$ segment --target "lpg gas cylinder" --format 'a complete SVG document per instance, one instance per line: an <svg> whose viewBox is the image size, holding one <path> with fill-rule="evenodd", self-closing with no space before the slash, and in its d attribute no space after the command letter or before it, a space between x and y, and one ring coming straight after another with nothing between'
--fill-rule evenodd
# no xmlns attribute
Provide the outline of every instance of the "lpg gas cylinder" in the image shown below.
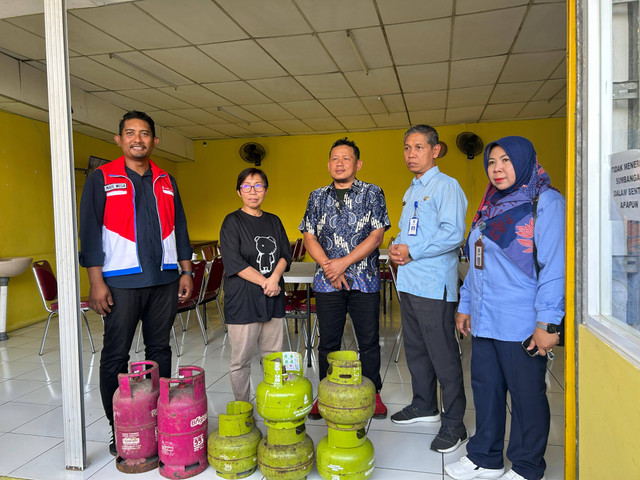
<svg viewBox="0 0 640 480"><path fill-rule="evenodd" d="M260 471L267 480L297 480L306 478L313 466L314 456L314 447L312 439L306 433L304 419L294 423L294 427L278 428L269 425L267 436L262 439L258 447L258 460Z"/></svg>
<svg viewBox="0 0 640 480"><path fill-rule="evenodd" d="M159 468L161 475L167 478L176 479L188 478L201 472L207 468L207 450L206 446L208 422L204 372L202 368L194 366L179 367L179 376L175 378L160 378L160 395L158 401L158 430Z"/></svg>
<svg viewBox="0 0 640 480"><path fill-rule="evenodd" d="M227 479L238 479L247 477L255 471L258 465L257 452L258 445L262 437L262 433L256 426L252 415L253 407L250 403L242 401L232 401L227 404L227 414L219 414L219 429L213 432L208 439L208 462L215 469L218 476Z"/></svg>
<svg viewBox="0 0 640 480"><path fill-rule="evenodd" d="M324 480L366 480L374 473L374 451L373 444L366 436L364 428L358 430L342 431L337 430L333 431L329 428L329 435L319 442L317 450L317 468L318 472Z"/></svg>
<svg viewBox="0 0 640 480"><path fill-rule="evenodd" d="M118 374L119 387L113 396L114 429L117 451L116 465L119 470L125 473L139 473L149 471L158 466L157 415L157 402L159 394L159 372L157 363L150 361L139 361L129 363L130 374Z"/></svg>
<svg viewBox="0 0 640 480"><path fill-rule="evenodd" d="M318 404L319 412L326 421L341 425L352 425L364 423L373 415L375 408L375 387L372 381L362 376L361 365L356 351L336 351L328 354L329 365L327 375L320 383L318 387Z"/></svg>
<svg viewBox="0 0 640 480"><path fill-rule="evenodd" d="M268 421L283 422L303 420L311 409L313 399L311 382L302 375L301 357L298 352L277 352L263 357L264 380L256 388L256 407L259 414Z"/></svg>

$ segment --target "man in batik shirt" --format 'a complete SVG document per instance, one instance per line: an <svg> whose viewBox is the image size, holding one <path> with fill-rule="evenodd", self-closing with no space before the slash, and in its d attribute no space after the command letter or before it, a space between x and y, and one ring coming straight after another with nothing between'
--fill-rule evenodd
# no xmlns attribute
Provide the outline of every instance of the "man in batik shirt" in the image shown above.
<svg viewBox="0 0 640 480"><path fill-rule="evenodd" d="M362 166L359 149L354 142L345 138L336 141L331 148L328 166L333 181L330 185L317 189L310 194L305 215L298 229L302 232L307 251L318 264L313 283L315 294L320 336L319 351L319 376L321 381L326 375L328 368L327 354L340 349L347 312L350 317L356 334L363 374L373 382L376 388L376 404L374 418L385 418L388 411L380 397L382 383L380 371L379 318L380 303L379 247L383 240L384 233L390 226L384 194L380 187L356 179L356 173ZM316 400L309 415L310 419L321 419Z"/></svg>

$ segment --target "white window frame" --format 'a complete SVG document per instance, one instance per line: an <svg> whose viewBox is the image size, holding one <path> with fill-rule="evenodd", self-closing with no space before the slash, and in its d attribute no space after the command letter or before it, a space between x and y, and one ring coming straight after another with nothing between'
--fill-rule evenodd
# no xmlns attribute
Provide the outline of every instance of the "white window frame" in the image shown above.
<svg viewBox="0 0 640 480"><path fill-rule="evenodd" d="M606 316L611 314L612 260L611 232L605 232L601 225L609 219L609 203L602 200L610 198L610 172L607 167L612 147L612 123L613 111L612 88L613 81L612 54L612 0L588 0L586 41L581 48L586 48L586 74L587 92L585 105L587 173L585 196L587 209L585 217L587 223L584 227L586 234L585 257L586 289L586 314L584 320L585 326L640 369L640 338Z"/></svg>

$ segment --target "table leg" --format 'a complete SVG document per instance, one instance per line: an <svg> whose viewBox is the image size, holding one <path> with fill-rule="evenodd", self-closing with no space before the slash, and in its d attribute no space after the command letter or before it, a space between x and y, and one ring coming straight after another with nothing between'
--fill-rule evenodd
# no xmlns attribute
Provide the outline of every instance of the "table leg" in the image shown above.
<svg viewBox="0 0 640 480"><path fill-rule="evenodd" d="M382 302L383 300L383 314L387 315L386 314L386 273L387 261L384 261L382 266L382 270L383 274L382 277L383 297Z"/></svg>

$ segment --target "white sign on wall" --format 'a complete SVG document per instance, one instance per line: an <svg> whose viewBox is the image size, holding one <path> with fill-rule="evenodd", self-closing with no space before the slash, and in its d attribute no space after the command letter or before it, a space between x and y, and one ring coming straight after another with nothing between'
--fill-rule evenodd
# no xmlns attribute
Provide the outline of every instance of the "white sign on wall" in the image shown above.
<svg viewBox="0 0 640 480"><path fill-rule="evenodd" d="M611 192L613 200L611 208L616 210L617 214L628 220L640 220L640 150L635 149L617 153L610 155L611 175ZM612 211L612 218L618 216Z"/></svg>

